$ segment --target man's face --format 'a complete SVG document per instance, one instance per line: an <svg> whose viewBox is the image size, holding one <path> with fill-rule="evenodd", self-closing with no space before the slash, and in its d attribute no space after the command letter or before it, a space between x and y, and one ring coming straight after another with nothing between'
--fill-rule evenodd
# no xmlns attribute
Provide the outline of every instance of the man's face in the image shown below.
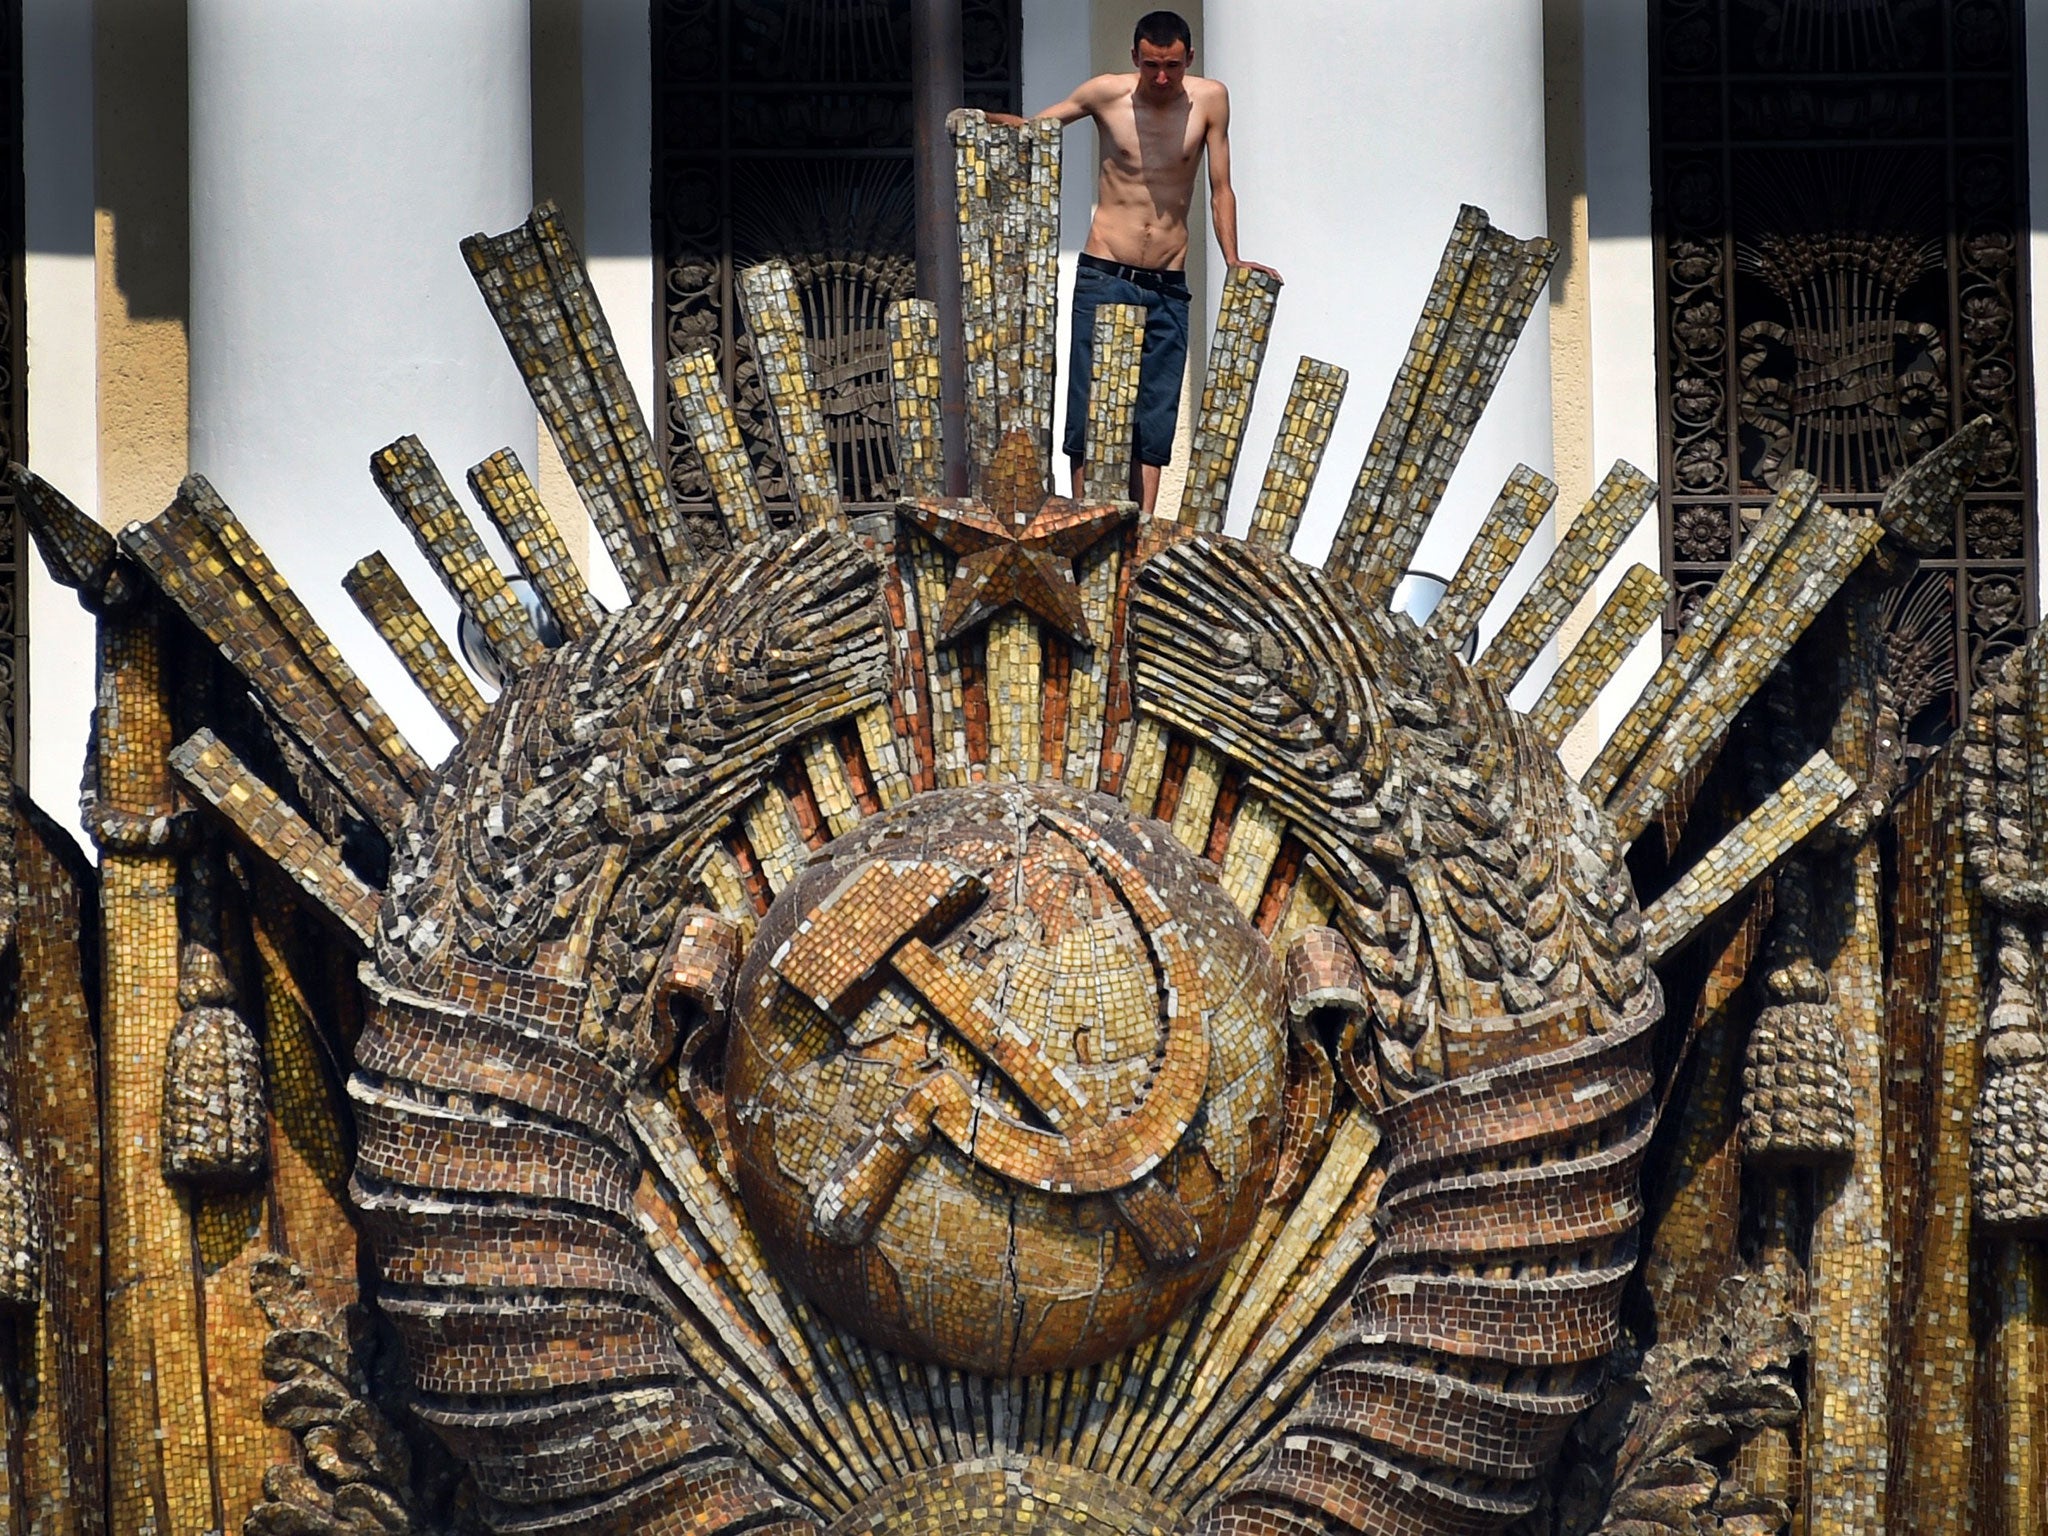
<svg viewBox="0 0 2048 1536"><path fill-rule="evenodd" d="M1141 89L1153 96L1168 97L1179 94L1190 59L1188 47L1178 40L1163 46L1142 39L1133 51L1133 61L1138 71Z"/></svg>

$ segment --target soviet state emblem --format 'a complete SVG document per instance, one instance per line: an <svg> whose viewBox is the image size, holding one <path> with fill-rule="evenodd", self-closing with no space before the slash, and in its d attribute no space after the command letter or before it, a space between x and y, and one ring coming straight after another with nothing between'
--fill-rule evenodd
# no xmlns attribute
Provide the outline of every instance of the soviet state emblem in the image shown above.
<svg viewBox="0 0 2048 1536"><path fill-rule="evenodd" d="M470 260L551 420L574 420L588 500L632 601L603 612L556 538L519 544L564 640L543 643L415 441L380 453L379 483L507 661L505 686L439 770L397 755L348 672L317 648L272 679L280 717L316 720L391 854L381 892L348 884L346 861L276 795L231 779L211 737L181 747L213 794L373 948L350 1093L359 1140L352 1187L421 1417L472 1469L483 1520L519 1536L964 1536L1499 1531L1528 1515L1614 1341L1638 1256L1639 1172L1655 1129L1655 973L1624 857L1684 767L1693 695L1675 686L1592 798L1551 749L1576 712L1558 695L1527 717L1506 702L1592 574L1590 535L1654 496L1641 475L1617 472L1548 574L1471 664L1461 654L1548 498L1520 471L1426 630L1387 605L1548 262L1468 209L1324 569L1292 557L1308 477L1270 473L1244 538L1221 528L1275 286L1259 272L1231 273L1178 523L1120 504L1144 314L1103 306L1085 497L1051 495L1057 136L970 122L960 143L970 394L966 498L945 495L939 326L915 301L889 312L899 502L891 519L854 518L810 375L806 307L786 265L738 274L757 374L781 445L793 520L767 504L713 356L678 357L670 378L721 516L674 505L588 296L555 220L470 244ZM301 655L298 610L280 609L272 647L233 647L274 602L269 575L203 483L140 547L229 654ZM508 538L539 514L515 463L475 477ZM1699 685L1721 710L1737 665L1702 656ZM1793 548L1847 548L1832 526Z"/></svg>
<svg viewBox="0 0 2048 1536"><path fill-rule="evenodd" d="M980 787L922 797L823 850L769 911L739 981L725 1078L744 1207L781 1270L822 1309L856 1334L909 1354L995 1375L1017 1375L1109 1357L1164 1325L1209 1284L1251 1227L1272 1175L1285 1059L1279 970L1266 943L1162 824L1138 821L1121 802L1051 783Z"/></svg>

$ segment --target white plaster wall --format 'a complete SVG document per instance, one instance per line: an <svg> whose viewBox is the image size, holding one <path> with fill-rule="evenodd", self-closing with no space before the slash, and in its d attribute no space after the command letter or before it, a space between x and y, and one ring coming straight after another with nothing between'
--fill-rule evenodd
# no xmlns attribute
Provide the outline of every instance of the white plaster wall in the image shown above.
<svg viewBox="0 0 2048 1536"><path fill-rule="evenodd" d="M91 7L74 0L25 0L22 9L28 426L28 466L90 514L100 515L97 414ZM29 566L29 790L35 801L66 827L78 827L78 793L95 687L95 628L73 592L52 582L32 547L17 554Z"/></svg>
<svg viewBox="0 0 2048 1536"><path fill-rule="evenodd" d="M1465 0L1435 4L1358 3L1354 0L1207 0L1205 68L1231 91L1233 160L1243 257L1276 266L1286 278L1232 501L1231 530L1246 525L1297 358L1305 352L1351 370L1350 388L1304 522L1302 552L1315 560L1325 556L1461 202L1479 204L1499 227L1524 238L1546 232L1541 0ZM1519 461L1548 473L1553 460L1547 315L1539 303L1418 555L1418 566L1450 575L1505 478ZM1498 620L1532 571L1526 558L1492 611ZM1530 552L1538 558L1549 548L1547 524ZM1212 312L1223 274L1209 274Z"/></svg>
<svg viewBox="0 0 2048 1536"><path fill-rule="evenodd" d="M416 747L434 759L451 738L338 584L350 565L380 547L452 641L455 607L367 475L370 453L402 434L417 433L461 496L465 469L505 445L534 463L534 411L457 248L463 235L512 227L526 216L530 194L529 24L525 0L349 0L189 0L191 204L191 458L257 538Z"/></svg>
<svg viewBox="0 0 2048 1536"><path fill-rule="evenodd" d="M651 32L647 0L583 0L582 34L585 255L591 278L650 429L659 440L666 392L657 374L656 281L651 218ZM609 607L623 607L627 594L599 539L590 539L591 590Z"/></svg>
<svg viewBox="0 0 2048 1536"><path fill-rule="evenodd" d="M1585 0L1583 80L1588 210L1594 465L1601 474L1617 459L1626 459L1655 479L1659 475L1655 319L1655 273L1650 230L1649 51L1647 0ZM1655 670L1663 652L1659 625L1641 641L1593 706L1597 741L1604 743ZM1595 585L1602 602L1632 563L1660 570L1659 517L1653 508Z"/></svg>
<svg viewBox="0 0 2048 1536"><path fill-rule="evenodd" d="M1096 0L1022 0L1022 112L1032 114L1059 100L1094 73L1091 40ZM1054 443L1055 486L1064 495L1069 473L1061 444L1066 424L1066 393L1071 340L1071 307L1076 257L1086 240L1093 213L1093 179L1097 156L1093 125L1085 121L1071 126L1064 135L1062 157L1060 288L1057 352L1058 391L1055 406Z"/></svg>

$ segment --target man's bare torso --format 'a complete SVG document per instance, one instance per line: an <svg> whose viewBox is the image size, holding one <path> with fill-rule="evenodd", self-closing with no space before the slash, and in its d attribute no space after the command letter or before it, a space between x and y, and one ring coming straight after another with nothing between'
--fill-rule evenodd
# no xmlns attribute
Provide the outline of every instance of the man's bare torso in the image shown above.
<svg viewBox="0 0 2048 1536"><path fill-rule="evenodd" d="M1188 218L1195 178L1223 91L1217 81L1187 77L1184 93L1161 107L1143 100L1137 74L1101 76L1076 93L1096 124L1101 157L1096 210L1085 249L1093 255L1137 267L1179 269L1186 265L1189 242Z"/></svg>

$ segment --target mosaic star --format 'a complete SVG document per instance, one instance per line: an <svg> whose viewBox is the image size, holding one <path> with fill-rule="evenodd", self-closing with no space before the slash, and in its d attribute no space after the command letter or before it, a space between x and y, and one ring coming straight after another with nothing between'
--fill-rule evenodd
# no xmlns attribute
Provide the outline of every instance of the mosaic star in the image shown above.
<svg viewBox="0 0 2048 1536"><path fill-rule="evenodd" d="M1073 562L1136 515L1130 503L1088 505L1046 493L1044 472L1028 434L1014 431L1005 438L984 480L985 500L922 501L902 505L899 514L959 557L940 615L940 641L947 644L1011 606L1022 607L1084 647L1094 644L1073 572Z"/></svg>

